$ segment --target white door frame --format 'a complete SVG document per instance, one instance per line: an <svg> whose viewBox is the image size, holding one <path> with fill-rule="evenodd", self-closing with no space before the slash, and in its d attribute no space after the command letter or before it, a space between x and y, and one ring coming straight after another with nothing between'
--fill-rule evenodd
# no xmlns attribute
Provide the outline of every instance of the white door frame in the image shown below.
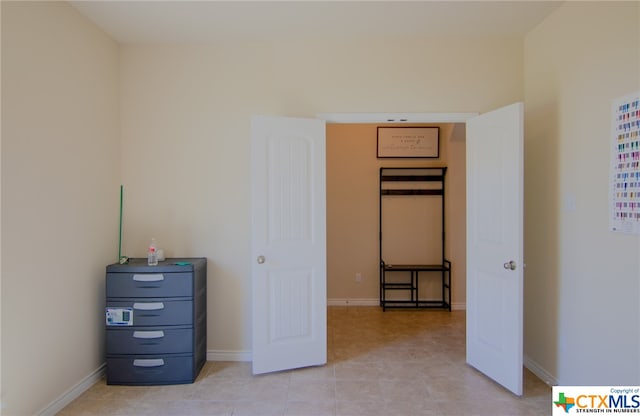
<svg viewBox="0 0 640 416"><path fill-rule="evenodd" d="M317 113L316 118L324 120L328 123L341 124L381 123L396 123L400 124L407 123L464 123L468 120L480 114L481 113Z"/></svg>
<svg viewBox="0 0 640 416"><path fill-rule="evenodd" d="M328 124L382 124L386 123L401 124L430 123L465 124L470 119L480 115L480 113L472 112L442 113L395 113L317 113L315 118L323 120ZM373 303L368 302L361 304L369 306L375 306L379 304L377 300ZM332 306L331 301L327 305Z"/></svg>

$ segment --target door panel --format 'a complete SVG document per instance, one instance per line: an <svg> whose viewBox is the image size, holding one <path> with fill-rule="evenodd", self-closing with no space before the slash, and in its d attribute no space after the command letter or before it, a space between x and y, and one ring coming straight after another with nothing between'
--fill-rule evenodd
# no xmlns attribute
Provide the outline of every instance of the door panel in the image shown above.
<svg viewBox="0 0 640 416"><path fill-rule="evenodd" d="M252 118L252 258L253 316L253 370L254 374L322 364L326 363L326 233L325 128L324 121L261 116Z"/></svg>
<svg viewBox="0 0 640 416"><path fill-rule="evenodd" d="M467 362L517 395L522 395L523 335L523 103L517 103L470 119L467 124Z"/></svg>

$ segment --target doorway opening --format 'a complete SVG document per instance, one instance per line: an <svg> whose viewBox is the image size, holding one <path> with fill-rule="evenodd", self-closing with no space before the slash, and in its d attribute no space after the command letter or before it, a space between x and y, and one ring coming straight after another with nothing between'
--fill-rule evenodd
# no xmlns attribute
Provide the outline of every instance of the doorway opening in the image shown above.
<svg viewBox="0 0 640 416"><path fill-rule="evenodd" d="M452 285L452 306L454 310L465 310L466 233L465 220L466 216L465 127L465 123L410 123L411 127L440 127L440 154L438 158L378 159L376 150L378 126L408 125L386 122L382 123L330 123L326 124L327 154L327 295L329 305L379 306L379 240L378 173L380 167L447 167L445 222L446 238L445 252L453 264ZM425 275L420 284L426 297L437 297L440 289L439 280ZM405 239L406 249L423 244L424 235Z"/></svg>
<svg viewBox="0 0 640 416"><path fill-rule="evenodd" d="M372 146L355 141L355 153L343 160L346 153L344 146L326 158L328 147L325 120L256 116L252 121L252 221L254 227L252 248L259 262L252 271L254 298L254 371L257 356L271 348L273 357L280 359L279 370L315 364L310 361L296 361L298 355L290 356L290 347L299 348L298 337L310 342L318 349L318 362L326 362L326 316L327 292L327 265L332 263L331 252L328 257L325 230L334 231L332 212L327 213L327 202L331 203L324 190L333 183L358 183L353 180L359 173L369 178L376 178L369 168L358 168L364 149ZM449 218L466 218L458 223L469 227L463 238L448 238L452 246L464 240L466 267L462 268L466 286L466 334L467 362L518 395L522 394L522 340L523 256L522 249L523 213L522 201L524 108L522 103L516 103L469 119L463 126L465 133L457 137L466 150L458 153L463 175L456 168L459 177L465 179L457 189L466 189L462 203L448 204L461 208L466 215L447 214ZM454 120L450 126L442 153L449 169L455 158L449 148L455 146L455 127L464 120ZM288 250L283 251L279 240L298 243L309 249L310 258L303 264L298 263L301 257ZM376 212L367 207L374 199L366 196L355 198L356 218L366 212ZM356 246L365 240L352 230L340 238ZM331 179L332 165L356 169ZM288 339L283 343L273 343L274 332L264 333L263 328L278 328L277 339ZM342 193L345 201L363 187L357 185ZM271 238L265 238L266 224L275 225ZM355 281L361 283L365 278L362 272L355 272ZM364 224L359 229L369 231L378 227ZM376 130L380 122L389 123L393 119L385 119L372 125ZM376 155L373 171L380 170ZM276 255L265 257L263 253L270 250ZM260 325L255 322L261 318L267 321ZM428 125L437 121L419 120ZM297 231L277 234L277 230ZM303 313L285 313L292 309ZM333 247L333 235L328 243ZM263 207L266 200L270 209ZM263 302L265 297L274 301Z"/></svg>

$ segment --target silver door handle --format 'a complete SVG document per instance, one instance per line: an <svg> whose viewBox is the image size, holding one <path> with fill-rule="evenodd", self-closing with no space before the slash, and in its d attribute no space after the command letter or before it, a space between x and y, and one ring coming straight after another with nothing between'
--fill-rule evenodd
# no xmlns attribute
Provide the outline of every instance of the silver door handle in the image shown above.
<svg viewBox="0 0 640 416"><path fill-rule="evenodd" d="M503 267L508 270L516 270L516 265L515 261L512 260L503 264Z"/></svg>
<svg viewBox="0 0 640 416"><path fill-rule="evenodd" d="M261 264L265 263L266 259L263 255L261 255L257 257L257 263L260 264Z"/></svg>

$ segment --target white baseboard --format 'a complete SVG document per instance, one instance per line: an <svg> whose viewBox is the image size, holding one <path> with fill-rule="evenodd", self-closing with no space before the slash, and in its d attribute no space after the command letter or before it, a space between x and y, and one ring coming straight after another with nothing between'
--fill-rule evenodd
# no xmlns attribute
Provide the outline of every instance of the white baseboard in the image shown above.
<svg viewBox="0 0 640 416"><path fill-rule="evenodd" d="M248 362L252 361L252 352L245 350L236 351L226 350L208 350L206 356L206 361L229 361L244 362Z"/></svg>
<svg viewBox="0 0 640 416"><path fill-rule="evenodd" d="M100 367L95 370L70 389L37 413L38 416L54 416L90 388L104 376L106 369L106 363L103 363ZM251 351L231 351L209 350L206 357L207 361L252 361L252 356Z"/></svg>
<svg viewBox="0 0 640 416"><path fill-rule="evenodd" d="M378 298L359 298L355 299L339 298L333 299L327 299L327 306L379 306L380 302Z"/></svg>
<svg viewBox="0 0 640 416"><path fill-rule="evenodd" d="M70 389L36 414L40 416L54 416L91 387L103 377L106 369L106 363L103 364Z"/></svg>
<svg viewBox="0 0 640 416"><path fill-rule="evenodd" d="M528 356L524 354L524 366L528 369L545 383L550 386L554 386L559 384L556 378L553 376L546 370L535 361Z"/></svg>
<svg viewBox="0 0 640 416"><path fill-rule="evenodd" d="M369 298L358 298L354 299L342 298L336 298L332 299L327 299L327 306L380 306L380 301L376 298L373 299ZM455 302L451 305L453 310L466 310L466 302Z"/></svg>

